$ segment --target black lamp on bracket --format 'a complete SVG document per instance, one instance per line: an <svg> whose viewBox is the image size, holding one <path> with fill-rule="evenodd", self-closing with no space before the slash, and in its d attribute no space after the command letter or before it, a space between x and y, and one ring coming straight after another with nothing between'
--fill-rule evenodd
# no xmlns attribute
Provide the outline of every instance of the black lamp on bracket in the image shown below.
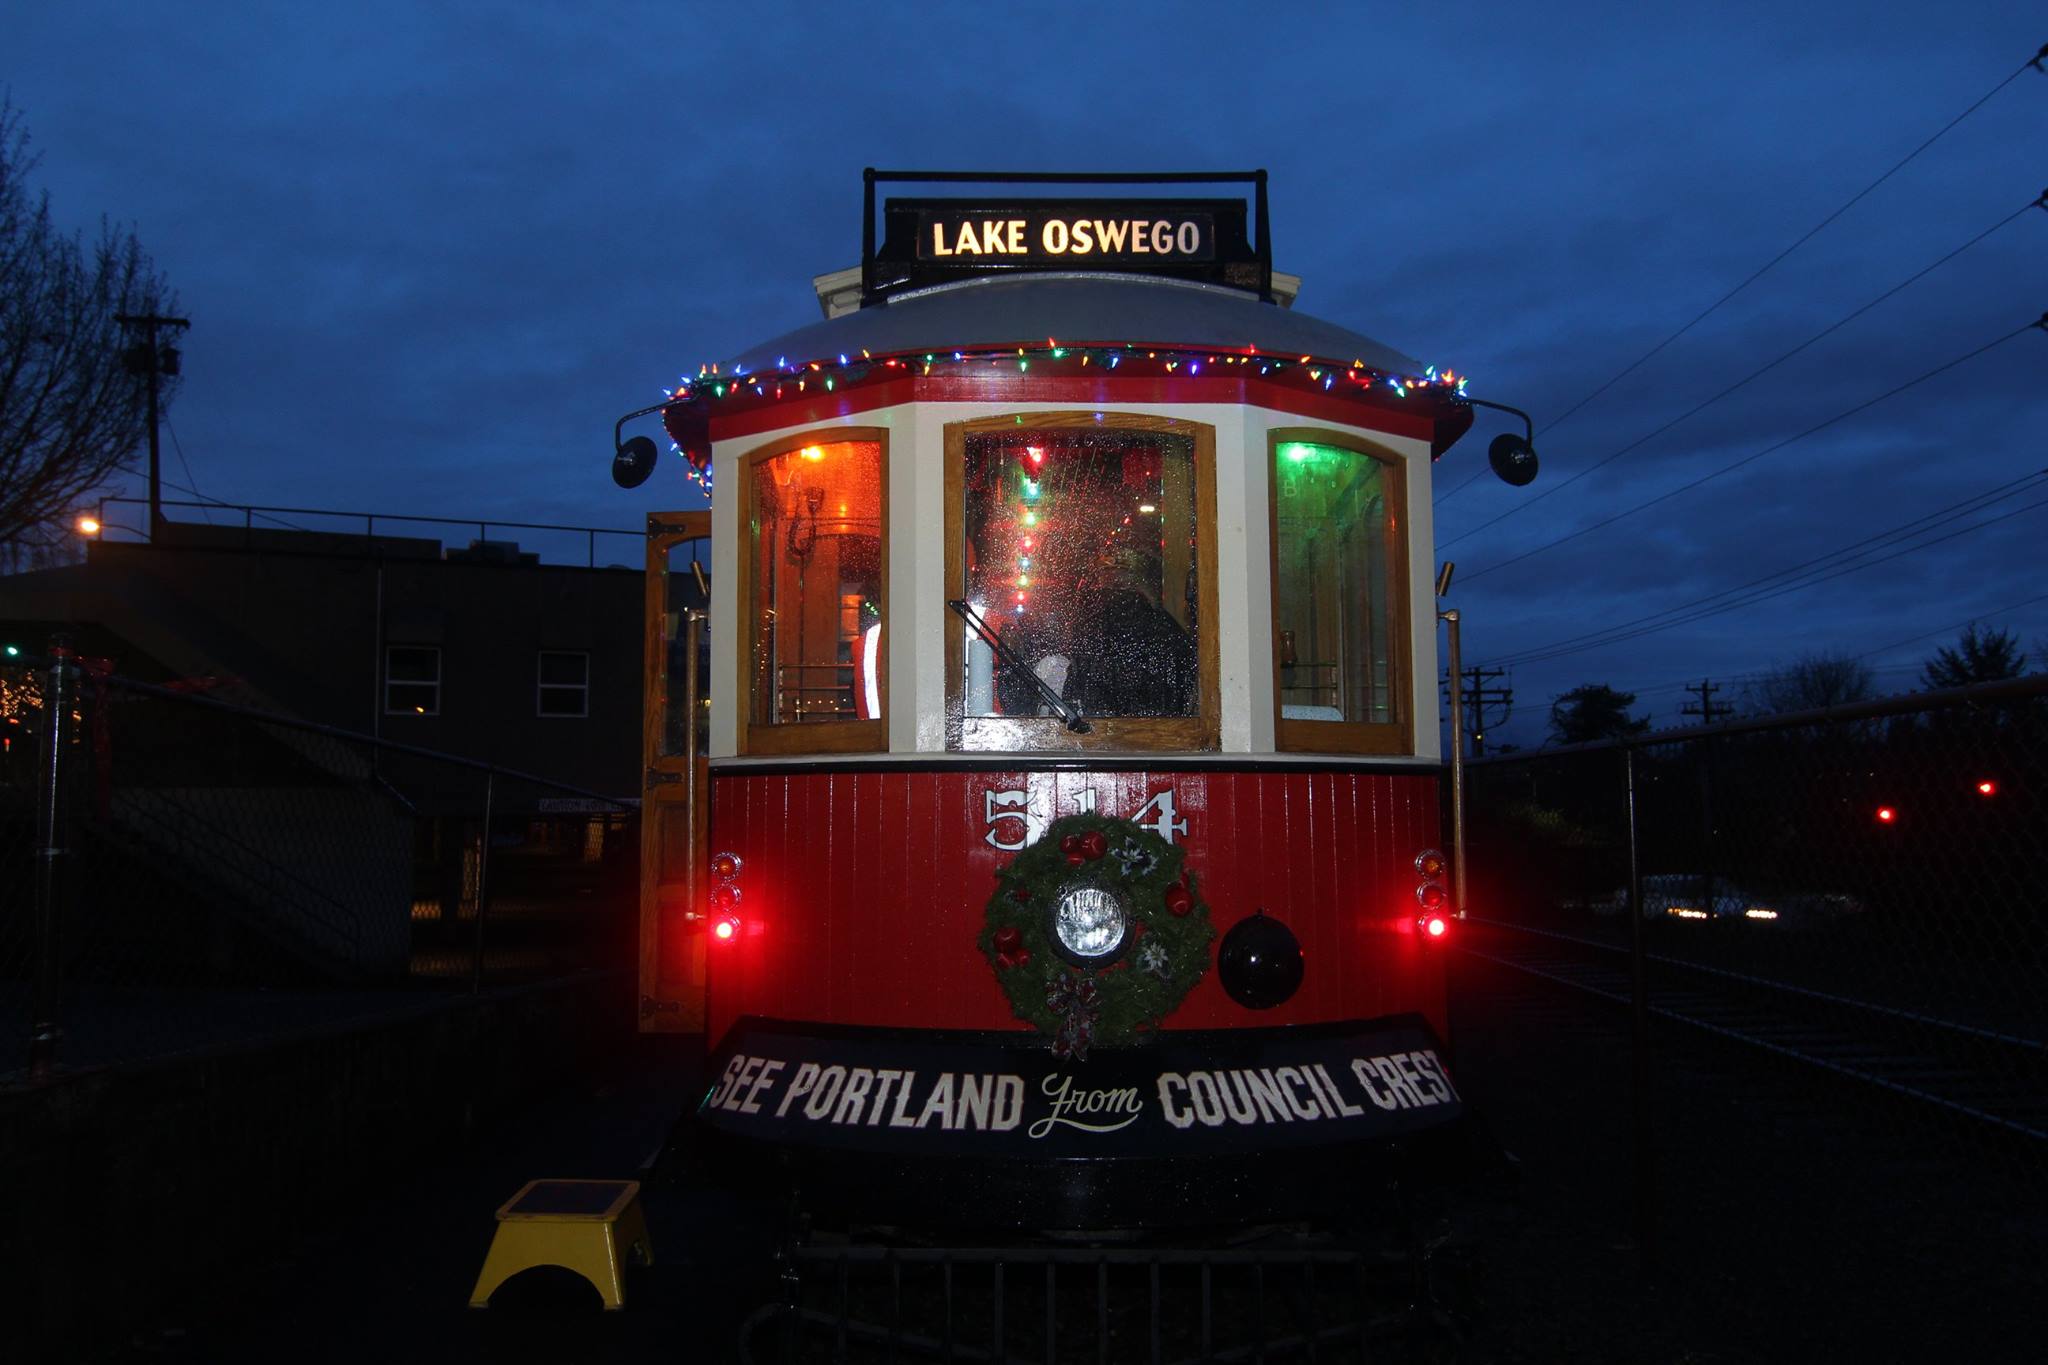
<svg viewBox="0 0 2048 1365"><path fill-rule="evenodd" d="M1519 436L1509 432L1496 436L1488 447L1489 464L1497 476L1510 485L1518 487L1526 486L1537 477L1538 459L1533 443L1533 421L1526 412L1508 405L1481 399L1467 398L1466 402L1474 406L1503 411L1522 419L1526 432Z"/></svg>

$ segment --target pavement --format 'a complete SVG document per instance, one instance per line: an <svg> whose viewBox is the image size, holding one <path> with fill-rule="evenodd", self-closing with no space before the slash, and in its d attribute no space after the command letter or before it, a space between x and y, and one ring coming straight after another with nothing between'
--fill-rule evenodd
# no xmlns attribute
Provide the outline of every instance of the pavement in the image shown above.
<svg viewBox="0 0 2048 1365"><path fill-rule="evenodd" d="M1520 1198L1453 1212L1437 1284L1456 1327L1374 1353L1374 1360L1740 1365L1763 1360L2029 1360L2043 1235L1993 1168L1952 1151L1923 1152L1861 1111L1818 1100L1807 1077L1756 1065L1747 1054L1662 1052L1659 1069L1659 1242L1645 1258L1630 1239L1626 1018L1608 1006L1489 969L1466 973L1452 1031L1465 1096L1522 1161ZM253 1260L206 1302L140 1332L106 1364L200 1363L729 1360L739 1319L768 1292L773 1218L702 1170L686 1186L650 1185L645 1200L656 1264L630 1278L625 1312L601 1313L594 1291L565 1273L514 1280L484 1312L465 1306L494 1229L493 1210L530 1178L636 1178L698 1087L698 1039L644 1036L624 1042L603 1072L583 1076L458 1148L418 1154L347 1208L335 1208L307 1244Z"/></svg>

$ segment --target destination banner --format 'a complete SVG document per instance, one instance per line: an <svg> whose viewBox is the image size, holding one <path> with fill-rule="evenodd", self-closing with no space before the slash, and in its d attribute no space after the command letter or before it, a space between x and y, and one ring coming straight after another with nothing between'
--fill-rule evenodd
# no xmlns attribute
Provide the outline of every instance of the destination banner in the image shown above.
<svg viewBox="0 0 2048 1365"><path fill-rule="evenodd" d="M1147 1047L1096 1050L1085 1062L1059 1060L1037 1036L814 1027L814 1032L772 1021L742 1019L713 1056L713 1082L698 1111L700 1119L735 1135L806 1145L906 1153L1012 1155L1038 1157L1198 1155L1381 1139L1437 1127L1461 1115L1462 1104L1431 1028L1417 1015L1336 1025L1164 1035Z"/></svg>
<svg viewBox="0 0 2048 1365"><path fill-rule="evenodd" d="M1079 198L930 199L890 198L883 207L884 236L875 253L878 283L887 286L942 282L990 272L1030 270L1141 272L1254 288L1261 287L1260 258L1246 238L1246 209L1243 201L1217 198L1141 199Z"/></svg>

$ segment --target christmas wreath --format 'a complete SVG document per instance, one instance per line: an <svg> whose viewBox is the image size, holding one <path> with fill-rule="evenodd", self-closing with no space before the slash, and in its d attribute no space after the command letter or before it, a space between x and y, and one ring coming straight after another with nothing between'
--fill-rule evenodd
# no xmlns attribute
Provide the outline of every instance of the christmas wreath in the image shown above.
<svg viewBox="0 0 2048 1365"><path fill-rule="evenodd" d="M998 873L998 887L988 902L979 944L1017 1016L1052 1037L1055 1055L1085 1058L1091 1045L1121 1046L1140 1040L1181 1003L1207 967L1214 930L1192 874L1183 870L1184 852L1142 825L1089 813L1063 817Z"/></svg>

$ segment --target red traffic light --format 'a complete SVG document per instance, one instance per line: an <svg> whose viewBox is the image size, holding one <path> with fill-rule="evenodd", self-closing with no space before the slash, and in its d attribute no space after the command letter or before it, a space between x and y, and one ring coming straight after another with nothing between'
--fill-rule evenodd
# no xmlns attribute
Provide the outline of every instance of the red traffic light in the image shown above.
<svg viewBox="0 0 2048 1365"><path fill-rule="evenodd" d="M1875 817L1880 824L1891 824L1897 819L1897 811L1892 806L1880 806L1875 813Z"/></svg>
<svg viewBox="0 0 2048 1365"><path fill-rule="evenodd" d="M1979 794L1986 797L1994 796L1998 790L1995 782L1987 779L1979 781L1976 785L1976 789Z"/></svg>

